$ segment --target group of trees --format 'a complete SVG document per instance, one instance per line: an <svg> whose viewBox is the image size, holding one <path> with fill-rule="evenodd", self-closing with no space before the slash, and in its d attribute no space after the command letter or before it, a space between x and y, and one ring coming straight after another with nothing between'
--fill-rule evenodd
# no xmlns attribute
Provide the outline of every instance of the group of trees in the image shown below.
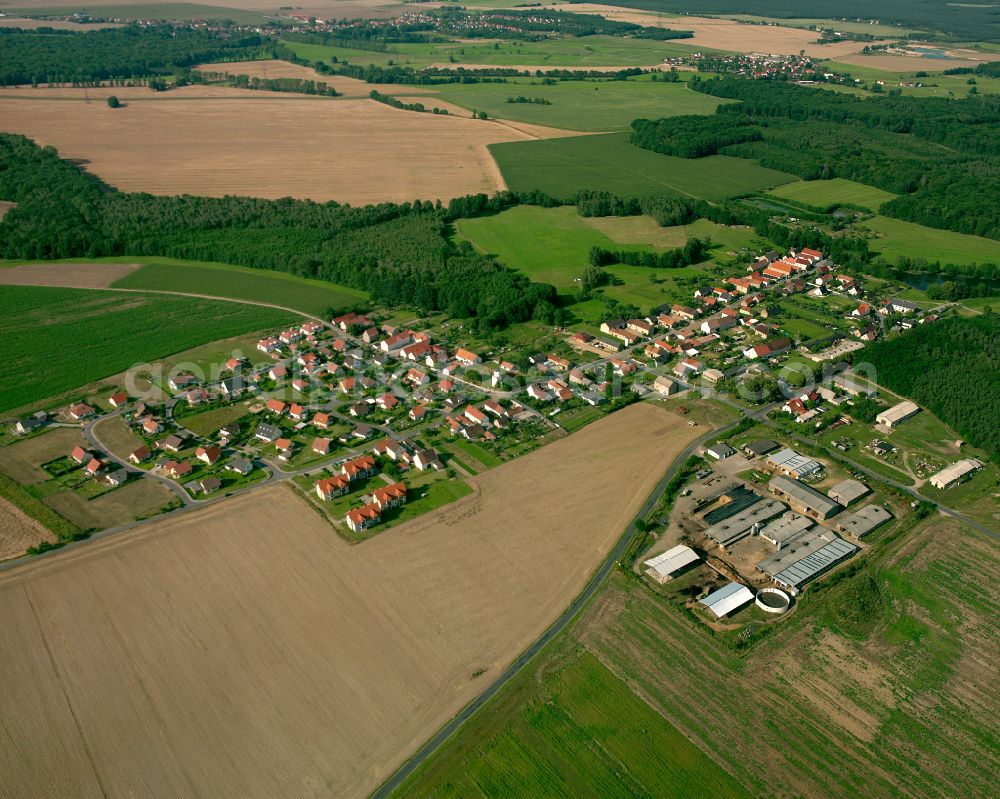
<svg viewBox="0 0 1000 799"><path fill-rule="evenodd" d="M428 111L434 114L442 114L446 115L449 113L447 109L442 109L436 106L431 109L427 109L424 104L419 102L411 103L406 103L390 95L383 94L373 89L370 93L370 99L390 106L398 109L423 113Z"/></svg>
<svg viewBox="0 0 1000 799"><path fill-rule="evenodd" d="M667 269L674 269L706 261L709 254L709 242L692 236L686 242L684 246L661 251L628 250L612 251L594 245L589 250L589 262L591 266L598 267L619 263L628 265Z"/></svg>
<svg viewBox="0 0 1000 799"><path fill-rule="evenodd" d="M195 82L218 81L222 80L237 88L275 92L283 92L334 97L339 95L335 89L325 82L308 79L292 78L269 78L253 77L243 74L233 74L226 72L207 72L199 70L184 76L184 80Z"/></svg>
<svg viewBox="0 0 1000 799"><path fill-rule="evenodd" d="M650 150L691 158L718 153L760 160L762 165L792 173L807 180L843 177L903 195L881 206L881 213L921 224L1000 239L1000 210L995 203L982 202L984 197L1000 196L1000 172L994 167L1000 152L1000 96L977 96L957 100L898 96L866 99L780 82L726 78L703 80L694 77L689 84L696 91L741 102L719 106L715 115L675 117L657 120L635 120L631 143Z"/></svg>
<svg viewBox="0 0 1000 799"><path fill-rule="evenodd" d="M473 198L448 206L425 202L354 207L292 199L266 200L244 197L166 197L111 191L63 160L52 148L40 148L21 136L0 134L0 197L17 203L0 222L0 257L38 259L127 255L152 255L221 262L284 271L367 290L378 301L391 305L412 305L429 312L439 310L487 329L535 318L558 325L561 315L554 287L533 282L464 244L451 244L448 234L451 211L486 211L520 202L516 195L503 199Z"/></svg>
<svg viewBox="0 0 1000 799"><path fill-rule="evenodd" d="M865 348L864 357L876 367L879 383L927 408L961 434L965 439L987 451L993 460L1000 462L1000 371L995 366L1000 349L1000 316L991 312L974 317L951 317L916 327L905 335L878 341Z"/></svg>
<svg viewBox="0 0 1000 799"><path fill-rule="evenodd" d="M521 95L515 96L508 96L506 100L507 104L529 104L552 105L552 101L541 97L528 97Z"/></svg>
<svg viewBox="0 0 1000 799"><path fill-rule="evenodd" d="M15 28L0 28L0 85L36 84L40 82L92 82L169 74L177 69L205 62L232 60L248 60L273 57L274 43L260 35L243 33L228 35L187 27L130 25L125 27L78 32L46 29L28 31Z"/></svg>

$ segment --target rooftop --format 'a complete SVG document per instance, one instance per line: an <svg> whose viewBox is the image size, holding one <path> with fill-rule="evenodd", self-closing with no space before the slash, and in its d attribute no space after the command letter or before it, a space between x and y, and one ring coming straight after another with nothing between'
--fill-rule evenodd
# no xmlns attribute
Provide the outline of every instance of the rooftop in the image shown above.
<svg viewBox="0 0 1000 799"><path fill-rule="evenodd" d="M842 531L856 537L862 537L893 518L891 513L881 505L871 504L838 520L837 527Z"/></svg>
<svg viewBox="0 0 1000 799"><path fill-rule="evenodd" d="M858 546L837 537L830 531L822 529L803 534L790 545L757 564L758 570L770 576L778 583L797 588L830 568L838 562L857 551Z"/></svg>
<svg viewBox="0 0 1000 799"><path fill-rule="evenodd" d="M713 592L699 602L704 605L718 618L721 618L754 599L754 594L745 586L739 583L732 582Z"/></svg>

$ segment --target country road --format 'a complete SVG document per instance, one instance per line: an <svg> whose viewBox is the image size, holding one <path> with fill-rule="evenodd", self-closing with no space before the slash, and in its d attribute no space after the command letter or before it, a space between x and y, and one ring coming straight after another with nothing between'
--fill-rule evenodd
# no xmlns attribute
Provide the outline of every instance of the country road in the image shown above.
<svg viewBox="0 0 1000 799"><path fill-rule="evenodd" d="M622 536L577 597L534 643L512 662L508 668L475 699L467 705L405 762L371 795L371 799L386 799L424 762L431 756L462 727L464 723L495 696L513 679L554 639L568 626L594 596L633 540L637 532L634 519ZM660 499L669 483L687 460L706 440L725 433L740 423L741 417L724 426L713 429L689 444L672 463L636 515L636 519L646 517Z"/></svg>

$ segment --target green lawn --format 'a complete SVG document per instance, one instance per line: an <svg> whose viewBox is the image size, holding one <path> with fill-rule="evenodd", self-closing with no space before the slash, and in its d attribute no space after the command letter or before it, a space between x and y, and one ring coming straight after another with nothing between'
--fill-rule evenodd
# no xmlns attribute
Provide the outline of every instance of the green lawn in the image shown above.
<svg viewBox="0 0 1000 799"><path fill-rule="evenodd" d="M540 190L556 197L568 197L582 189L600 189L631 198L659 194L678 195L717 201L736 195L765 190L797 179L788 174L762 167L750 160L723 156L713 156L697 159L685 159L659 154L630 145L626 133L607 134L489 145L490 149L509 187L517 191Z"/></svg>
<svg viewBox="0 0 1000 799"><path fill-rule="evenodd" d="M786 184L771 190L768 194L825 210L835 205L845 204L863 207L875 211L885 202L895 198L894 194L869 186L844 179L837 178L829 180L801 181Z"/></svg>
<svg viewBox="0 0 1000 799"><path fill-rule="evenodd" d="M862 225L877 235L869 243L870 248L890 258L901 256L958 264L987 262L1000 263L1000 242L986 238L927 227L913 223L882 216L877 216Z"/></svg>
<svg viewBox="0 0 1000 799"><path fill-rule="evenodd" d="M455 440L452 445L470 458L474 459L474 462L484 468L491 468L499 465L503 462L496 456L479 445L472 442L461 440Z"/></svg>
<svg viewBox="0 0 1000 799"><path fill-rule="evenodd" d="M157 259L147 259L144 266L113 284L114 287L178 291L277 304L315 315L324 315L330 309L339 311L367 301L367 293L323 281L301 278L287 273L241 267L218 263ZM128 258L116 260L135 262Z"/></svg>
<svg viewBox="0 0 1000 799"><path fill-rule="evenodd" d="M224 426L242 418L249 413L248 403L242 402L230 405L224 405L191 414L176 419L182 426L198 435L206 437L212 437Z"/></svg>
<svg viewBox="0 0 1000 799"><path fill-rule="evenodd" d="M543 85L535 79L501 84L456 84L444 85L436 89L435 95L465 108L486 111L489 116L574 130L608 132L618 130L628 130L632 121L640 117L653 118L686 114L712 114L723 101L688 89L687 82L669 83L638 79L623 81L596 80L559 82L553 85ZM549 100L551 105L527 103L506 103L507 98L518 96Z"/></svg>
<svg viewBox="0 0 1000 799"><path fill-rule="evenodd" d="M5 345L5 376L0 385L0 410L16 408L63 392L124 370L137 363L151 360L214 340L287 324L296 317L286 312L226 302L157 295L129 294L58 288L5 286L0 298L0 335Z"/></svg>
<svg viewBox="0 0 1000 799"><path fill-rule="evenodd" d="M728 798L750 796L737 782L641 700L625 684L589 653L550 658L546 670L532 669L516 679L515 685L481 712L454 738L397 791L397 796L418 797L521 796L542 797L570 796L598 797L668 796L674 799Z"/></svg>

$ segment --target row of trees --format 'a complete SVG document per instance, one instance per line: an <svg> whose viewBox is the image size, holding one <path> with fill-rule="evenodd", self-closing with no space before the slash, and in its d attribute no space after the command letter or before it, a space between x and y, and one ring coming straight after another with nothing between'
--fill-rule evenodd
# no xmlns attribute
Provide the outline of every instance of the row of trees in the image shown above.
<svg viewBox="0 0 1000 799"><path fill-rule="evenodd" d="M683 246L662 251L626 250L613 251L594 245L589 250L589 262L591 266L600 267L618 263L652 268L673 269L703 262L708 259L710 242L691 236Z"/></svg>

